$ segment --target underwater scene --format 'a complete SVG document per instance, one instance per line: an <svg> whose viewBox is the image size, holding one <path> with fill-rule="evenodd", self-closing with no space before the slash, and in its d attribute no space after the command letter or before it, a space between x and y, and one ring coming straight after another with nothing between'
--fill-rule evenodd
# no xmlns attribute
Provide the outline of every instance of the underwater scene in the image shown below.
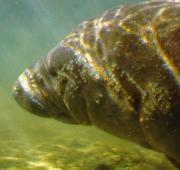
<svg viewBox="0 0 180 170"><path fill-rule="evenodd" d="M113 122L117 119L111 115L107 118L113 120L100 124L95 120L96 126L87 126L93 123L88 120L84 123L68 122L66 113L66 102L61 105L65 109L61 112L65 119L61 121L57 114L57 109L53 110L53 106L57 104L56 98L53 98L53 105L50 99L55 94L51 91L43 96L48 96L40 103L40 96L42 92L41 84L36 85L32 97L30 93L32 87L28 85L27 74L32 80L31 69L35 72L41 72L35 67L40 67L45 61L40 59L46 56L50 50L56 47L52 54L55 59L56 55L56 50L63 55L71 55L71 50L61 51L57 45L62 40L82 22L101 16L107 10L121 5L144 2L141 0L0 0L0 105L0 170L178 170L178 162L180 159L176 146L169 150L154 142L155 147L144 144L144 137L138 137L139 129L130 123L124 125L121 130L124 136L129 133L128 139L116 137L116 132L111 134L111 127L119 128ZM179 83L179 68L173 67L169 61L169 69L175 74L175 79L167 78L172 84L173 89L177 86L172 83L175 81ZM92 98L97 95L99 91L93 90L99 87L105 97L101 84L91 86L92 81L87 80L92 88L88 93ZM85 99L78 99L74 98L72 102L76 109L82 111L81 104L83 105ZM103 106L99 110L105 110L109 109L107 105L112 105L112 113L117 108L112 104L116 99L112 94L113 102L103 102ZM101 73L100 67L95 66L95 71L87 66L96 82L99 78L96 72ZM171 145L176 135L176 129L173 131L170 141L167 145ZM132 110L125 107L123 101L119 105L130 114ZM134 130L135 136L135 140L128 140L131 136L130 129ZM69 45L72 41L67 38L64 42L63 48ZM96 110L101 99L94 100L96 104L92 110ZM110 11L104 19L107 20L114 14ZM127 87L136 95L133 84ZM130 30L124 25L120 24L129 34L130 36ZM113 40L120 35L113 34L110 40L115 41ZM136 109L140 108L135 101L132 105ZM180 31L175 33L179 38L175 41L180 41ZM163 91L164 97L170 100L168 94ZM148 83L148 89L153 89L153 84ZM176 90L177 100L179 99L179 89ZM127 43L133 41L133 36L125 42ZM38 111L39 116L29 113ZM108 84L107 91L111 91L111 85ZM160 138L164 141L163 129ZM52 87L53 81L51 85L48 84L47 91ZM55 60L53 69L59 63ZM180 109L174 103L175 111ZM140 122L144 122L144 117L140 117ZM171 24L179 22L178 20L173 20ZM50 59L47 58L47 63L52 64ZM144 37L144 43L150 41ZM57 73L68 79L63 73ZM50 118L51 111L55 119ZM179 62L178 57L174 57L175 61ZM162 128L160 124L155 131ZM164 9L156 15L160 16ZM178 146L180 139L178 138L176 142ZM127 44L123 49L129 48ZM40 92L35 93L39 87ZM128 16L132 16L126 10ZM146 139L152 140L151 136ZM65 83L63 77L61 82ZM49 106L48 110L43 108ZM104 98L100 93L99 97ZM82 116L80 119L87 119ZM167 58L162 58L167 62ZM97 117L98 121L102 117ZM175 126L180 124L175 122ZM103 126L108 127L103 130ZM90 76L84 76L90 79ZM133 47L136 52L137 48ZM148 106L152 105L151 101ZM39 65L35 63L39 61ZM22 75L23 71L27 71ZM101 27L97 26L98 30ZM133 116L132 121L135 121ZM90 42L89 38L86 40ZM17 80L20 75L22 76ZM150 131L154 130L153 127Z"/></svg>

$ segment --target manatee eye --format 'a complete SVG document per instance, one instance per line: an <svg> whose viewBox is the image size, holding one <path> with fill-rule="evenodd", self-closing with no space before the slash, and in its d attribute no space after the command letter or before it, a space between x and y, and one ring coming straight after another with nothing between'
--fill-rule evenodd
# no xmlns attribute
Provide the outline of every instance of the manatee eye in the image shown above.
<svg viewBox="0 0 180 170"><path fill-rule="evenodd" d="M53 69L49 69L49 73L54 77L57 77L57 71Z"/></svg>
<svg viewBox="0 0 180 170"><path fill-rule="evenodd" d="M69 63L69 61L73 59L75 55L74 54L73 50L68 47L58 46L56 47L49 53L47 58L48 62L48 69L49 73L53 76L57 76L57 73L64 65Z"/></svg>

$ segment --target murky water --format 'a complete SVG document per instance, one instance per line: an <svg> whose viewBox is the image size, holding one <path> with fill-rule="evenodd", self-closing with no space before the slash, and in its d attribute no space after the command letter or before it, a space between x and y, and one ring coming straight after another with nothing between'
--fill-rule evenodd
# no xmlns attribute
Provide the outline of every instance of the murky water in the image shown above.
<svg viewBox="0 0 180 170"><path fill-rule="evenodd" d="M105 170L109 168L106 164L111 165L115 168L117 164L116 170L141 169L152 169L157 168L170 169L174 169L172 165L166 159L163 155L143 148L128 142L124 141L100 131L93 127L75 126L64 124L55 120L41 118L30 114L18 106L12 98L11 90L14 82L21 72L31 64L35 63L40 57L42 57L74 28L82 21L86 19L93 18L107 9L115 6L130 2L123 0L82 0L0 0L0 169L5 170L91 170L95 169L100 170ZM138 1L130 0L134 2Z"/></svg>

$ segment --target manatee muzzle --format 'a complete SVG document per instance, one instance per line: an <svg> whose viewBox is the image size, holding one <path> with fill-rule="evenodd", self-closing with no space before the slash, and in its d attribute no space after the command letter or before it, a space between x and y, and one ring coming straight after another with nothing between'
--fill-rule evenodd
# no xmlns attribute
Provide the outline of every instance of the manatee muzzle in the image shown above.
<svg viewBox="0 0 180 170"><path fill-rule="evenodd" d="M41 93L38 89L38 86L37 86L32 74L31 70L30 69L26 69L19 77L15 83L14 87L13 88L13 93L14 97L19 104L24 108L28 110L41 116L49 117L47 113L46 112L46 108L42 101L41 103L40 97L41 99Z"/></svg>

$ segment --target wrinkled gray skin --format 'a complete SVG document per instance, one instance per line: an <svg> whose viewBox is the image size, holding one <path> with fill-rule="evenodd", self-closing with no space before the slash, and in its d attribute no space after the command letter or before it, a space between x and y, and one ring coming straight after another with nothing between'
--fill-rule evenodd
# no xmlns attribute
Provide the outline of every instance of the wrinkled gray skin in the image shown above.
<svg viewBox="0 0 180 170"><path fill-rule="evenodd" d="M115 8L105 13L97 19L84 22L51 51L35 65L27 69L18 79L14 87L14 96L18 103L26 109L37 115L45 117L54 118L67 123L76 124L94 125L112 134L153 148L164 153L169 157L180 163L180 2L157 1Z"/></svg>

